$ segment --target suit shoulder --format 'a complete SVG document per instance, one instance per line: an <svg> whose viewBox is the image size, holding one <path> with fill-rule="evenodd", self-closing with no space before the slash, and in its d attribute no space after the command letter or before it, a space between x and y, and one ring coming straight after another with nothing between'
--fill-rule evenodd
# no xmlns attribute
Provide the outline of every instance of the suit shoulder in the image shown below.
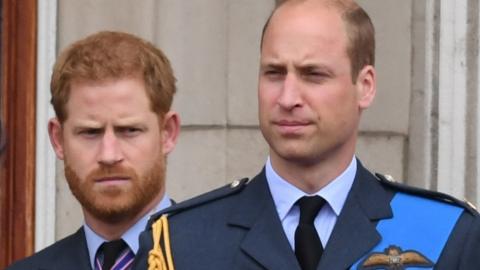
<svg viewBox="0 0 480 270"><path fill-rule="evenodd" d="M379 173L375 173L376 178L382 185L386 186L391 189L409 194L447 203L453 205L460 207L466 210L470 214L474 216L478 216L479 214L475 206L471 203L465 200L465 201L460 200L450 195L443 193L411 186L395 181L392 176L388 175L384 175Z"/></svg>
<svg viewBox="0 0 480 270"><path fill-rule="evenodd" d="M23 259L18 260L8 267L7 270L18 270L37 269L41 265L45 264L45 262L51 261L53 257L61 247L60 248L59 241L34 254Z"/></svg>
<svg viewBox="0 0 480 270"><path fill-rule="evenodd" d="M156 220L165 214L169 216L169 218L174 216L180 213L187 212L195 209L201 206L207 205L216 202L218 202L224 199L232 196L241 192L246 186L249 182L249 178L245 178L233 181L232 183L192 198L174 205L159 212L155 214L150 218L150 223Z"/></svg>
<svg viewBox="0 0 480 270"><path fill-rule="evenodd" d="M6 270L29 270L36 269L51 262L54 258L60 254L60 252L66 248L66 246L78 244L75 240L75 234L71 234L73 235L68 236L37 252L23 259L16 261L8 267L7 266ZM81 232L78 230L77 234Z"/></svg>

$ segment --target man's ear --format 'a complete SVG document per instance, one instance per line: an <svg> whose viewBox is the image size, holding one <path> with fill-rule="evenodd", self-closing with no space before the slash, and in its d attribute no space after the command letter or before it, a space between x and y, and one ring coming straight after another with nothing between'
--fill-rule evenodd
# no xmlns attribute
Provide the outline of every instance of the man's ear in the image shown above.
<svg viewBox="0 0 480 270"><path fill-rule="evenodd" d="M161 129L162 135L163 154L165 155L169 154L174 148L177 142L180 130L180 121L179 117L177 113L172 111L168 111L164 116L161 124L162 130Z"/></svg>
<svg viewBox="0 0 480 270"><path fill-rule="evenodd" d="M58 159L63 160L64 160L64 150L63 141L62 126L58 119L57 118L53 118L49 120L48 125L48 130L50 141L52 145Z"/></svg>
<svg viewBox="0 0 480 270"><path fill-rule="evenodd" d="M363 110L369 107L372 103L376 94L376 73L374 67L370 65L365 65L362 69L357 77L356 85L357 89L359 110Z"/></svg>

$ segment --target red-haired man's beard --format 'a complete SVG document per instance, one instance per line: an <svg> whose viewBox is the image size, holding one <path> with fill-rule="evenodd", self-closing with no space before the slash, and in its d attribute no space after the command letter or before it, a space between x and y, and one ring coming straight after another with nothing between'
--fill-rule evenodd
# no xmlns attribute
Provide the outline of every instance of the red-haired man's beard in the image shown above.
<svg viewBox="0 0 480 270"><path fill-rule="evenodd" d="M128 220L133 218L146 207L163 191L165 178L165 163L163 157L157 161L155 166L143 176L139 176L134 169L122 166L102 166L94 170L87 175L86 179L81 179L68 163L69 162L65 161L65 175L71 191L83 207L83 209L99 220L109 223L115 223L124 220ZM110 185L105 182L99 181L99 179L110 179L122 179L119 184L114 184Z"/></svg>

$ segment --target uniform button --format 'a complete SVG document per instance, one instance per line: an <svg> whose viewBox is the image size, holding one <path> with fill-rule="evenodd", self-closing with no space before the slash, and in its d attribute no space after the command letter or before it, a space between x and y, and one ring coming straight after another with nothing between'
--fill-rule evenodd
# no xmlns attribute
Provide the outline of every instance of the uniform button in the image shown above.
<svg viewBox="0 0 480 270"><path fill-rule="evenodd" d="M396 182L396 181L393 176L387 174L383 176L386 177L384 178L390 182Z"/></svg>
<svg viewBox="0 0 480 270"><path fill-rule="evenodd" d="M471 207L473 209L477 211L478 211L476 206L472 203L469 201L465 199L464 198L465 203Z"/></svg>
<svg viewBox="0 0 480 270"><path fill-rule="evenodd" d="M232 188L233 188L237 187L240 183L240 181L238 180L236 180L234 181L230 184L231 189Z"/></svg>

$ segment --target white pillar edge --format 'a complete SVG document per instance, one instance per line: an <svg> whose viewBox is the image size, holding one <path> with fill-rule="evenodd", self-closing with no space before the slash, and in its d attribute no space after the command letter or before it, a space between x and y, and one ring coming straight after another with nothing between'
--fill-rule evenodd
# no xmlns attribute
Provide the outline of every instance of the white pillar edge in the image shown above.
<svg viewBox="0 0 480 270"><path fill-rule="evenodd" d="M432 97L435 90L433 87L434 70L435 46L435 0L427 0L425 10L425 50L424 89L425 93L423 101L423 104L425 108L425 112L432 112ZM423 151L425 152L423 163L423 173L426 183L426 187L431 187L432 179L432 135L432 113L425 113L425 125L423 131L425 134L423 147L424 147Z"/></svg>
<svg viewBox="0 0 480 270"><path fill-rule="evenodd" d="M477 85L476 89L477 93L477 131L476 129L477 142L476 147L477 145L476 153L477 157L476 160L477 164L476 169L477 170L476 189L477 198L476 202L475 202L477 206L480 205L480 139L478 139L478 136L480 136L480 49L479 47L479 51L477 54ZM478 21L478 25L479 27L477 30L477 38L479 41L479 46L480 44L480 16L477 17Z"/></svg>
<svg viewBox="0 0 480 270"><path fill-rule="evenodd" d="M37 47L37 77L36 140L36 179L35 222L35 250L37 251L51 244L55 241L55 202L56 189L55 184L56 160L55 155L49 141L47 126L48 121L54 114L53 109L50 105L50 90L49 86L52 69L56 56L57 7L57 0L38 0L38 24Z"/></svg>
<svg viewBox="0 0 480 270"><path fill-rule="evenodd" d="M441 4L440 27L440 45L439 49L440 56L439 71L439 147L438 170L438 189L458 197L464 197L465 159L465 141L466 123L465 118L466 96L466 46L467 24L467 0L458 0L454 1L444 0Z"/></svg>

